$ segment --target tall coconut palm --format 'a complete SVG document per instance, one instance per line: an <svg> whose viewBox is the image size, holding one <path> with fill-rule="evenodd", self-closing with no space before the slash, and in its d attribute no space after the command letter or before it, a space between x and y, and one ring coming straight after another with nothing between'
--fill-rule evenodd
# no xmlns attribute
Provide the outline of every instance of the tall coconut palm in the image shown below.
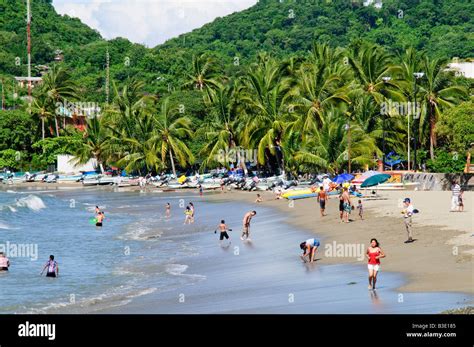
<svg viewBox="0 0 474 347"><path fill-rule="evenodd" d="M194 156L184 141L186 139L192 139L193 134L191 128L191 120L185 116L181 116L177 108L172 107L170 104L169 98L165 98L162 102L158 113L154 117L155 136L158 143L162 161L165 162L169 157L173 173L176 177L175 158L181 166L185 166L194 162Z"/></svg>
<svg viewBox="0 0 474 347"><path fill-rule="evenodd" d="M213 88L217 85L216 74L216 63L213 58L210 57L205 54L202 54L198 56L194 55L192 58L191 71L187 76L187 80L184 84L184 87L189 87L197 89L202 92L207 92L209 88Z"/></svg>
<svg viewBox="0 0 474 347"><path fill-rule="evenodd" d="M469 96L465 87L455 84L454 73L446 71L446 61L438 58L432 59L425 56L420 67L426 76L420 81L419 96L419 100L421 100L424 111L421 115L420 122L420 129L428 128L429 138L430 157L434 160L434 149L436 145L436 134L435 129L436 123L442 110L453 106Z"/></svg>
<svg viewBox="0 0 474 347"><path fill-rule="evenodd" d="M77 99L77 86L73 81L68 71L64 68L57 65L53 65L49 72L44 76L40 89L40 93L47 98L50 109L49 112L54 113L54 117L56 133L56 136L59 136L58 116L62 115L64 112L63 108L66 102Z"/></svg>
<svg viewBox="0 0 474 347"><path fill-rule="evenodd" d="M365 44L361 46L353 48L349 53L347 61L351 68L356 82L360 90L371 98L375 104L380 105L388 97L395 100L402 100L403 96L396 81L396 77L402 73L402 68L398 65L393 63L393 58L380 47L372 44ZM392 77L391 81L386 82L382 79L387 76Z"/></svg>
<svg viewBox="0 0 474 347"><path fill-rule="evenodd" d="M202 163L202 167L204 168L213 162L217 162L223 165L228 165L226 158L220 154L225 153L230 149L234 149L238 144L237 132L238 131L236 122L239 108L239 103L238 96L241 88L237 81L233 80L225 84L220 84L208 95L210 96L208 105L210 110L209 116L201 129L197 130L197 134L203 132L207 141L199 153L205 157Z"/></svg>
<svg viewBox="0 0 474 347"><path fill-rule="evenodd" d="M84 164L88 162L92 158L96 159L102 173L105 171L103 165L110 152L109 144L108 143L109 135L106 128L98 117L94 117L87 119L87 126L83 135L83 139L82 143L76 151L75 154L77 163Z"/></svg>
<svg viewBox="0 0 474 347"><path fill-rule="evenodd" d="M263 54L259 56L258 63L254 65L250 68L245 80L246 87L245 91L242 95L242 101L246 106L247 113L243 114L242 120L245 127L241 133L241 142L248 148L257 148L257 156L259 164L264 164L270 155L274 156L279 154L280 143L284 132L287 126L288 106L286 102L289 95L289 90L291 83L290 79L282 76L281 67L275 60ZM277 159L281 168L282 157Z"/></svg>
<svg viewBox="0 0 474 347"><path fill-rule="evenodd" d="M348 158L348 134L345 127L347 120L343 112L333 108L324 115L327 121L309 137L302 144L301 149L294 154L294 159L298 164L321 169L327 169L331 172L339 172ZM373 138L366 136L365 132L356 124L351 124L351 154L350 159L352 164L361 167L374 162L373 158L374 154L380 153Z"/></svg>
<svg viewBox="0 0 474 347"><path fill-rule="evenodd" d="M291 127L297 128L301 133L304 141L306 134L313 132L324 123L323 115L326 110L332 107L338 107L342 104L350 103L348 94L350 86L346 81L348 76L348 67L342 64L342 59L341 52L330 49L327 45L314 45L313 50L307 62L301 65L300 69L296 73L296 79L297 83L290 93L295 113L294 121L291 123Z"/></svg>
<svg viewBox="0 0 474 347"><path fill-rule="evenodd" d="M42 138L43 141L45 138L45 123L52 117L52 113L48 104L47 98L43 96L39 96L41 97L34 98L34 100L32 104L31 109L32 114L37 115L41 122L41 126Z"/></svg>

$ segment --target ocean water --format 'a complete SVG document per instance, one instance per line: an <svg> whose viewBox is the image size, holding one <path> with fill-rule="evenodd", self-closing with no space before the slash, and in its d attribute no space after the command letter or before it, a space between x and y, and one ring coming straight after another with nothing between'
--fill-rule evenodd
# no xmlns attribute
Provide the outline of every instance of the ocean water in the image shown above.
<svg viewBox="0 0 474 347"><path fill-rule="evenodd" d="M314 264L303 264L299 258L299 243L313 235L285 224L285 216L272 209L230 201L214 202L190 192L168 194L153 192L142 193L89 189L68 190L45 189L0 191L0 246L23 248L23 253L10 256L11 265L9 273L0 273L0 313L435 313L446 309L463 306L472 301L471 296L454 293L400 293L395 289L405 282L400 274L380 272L377 294L367 292L365 262L359 265L324 265L324 257ZM251 242L241 242L239 236L244 213L255 208L259 212L252 223ZM59 263L59 279L51 279L38 275L51 253ZM230 228L231 244L224 247L219 246L215 229L221 219L225 219ZM95 205L99 205L105 212L106 218L102 230L90 224ZM196 223L184 226L184 208L190 200L196 205ZM172 206L172 216L168 219L164 217L165 205L168 201Z"/></svg>

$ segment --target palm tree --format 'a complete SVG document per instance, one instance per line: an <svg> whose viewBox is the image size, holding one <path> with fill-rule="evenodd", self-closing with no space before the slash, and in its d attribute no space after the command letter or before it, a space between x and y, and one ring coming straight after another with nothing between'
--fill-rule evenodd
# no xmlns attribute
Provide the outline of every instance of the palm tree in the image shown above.
<svg viewBox="0 0 474 347"><path fill-rule="evenodd" d="M76 99L77 95L76 90L77 88L67 70L57 65L53 65L50 71L44 76L40 91L42 95L46 98L49 106L49 112L54 113L56 136L59 136L59 129L57 116L64 112L64 103Z"/></svg>
<svg viewBox="0 0 474 347"><path fill-rule="evenodd" d="M348 158L347 132L345 128L347 121L346 117L343 112L334 108L325 113L326 122L309 137L303 142L300 150L294 153L294 160L299 164L308 167L323 169L327 169L331 172L339 172ZM380 152L377 147L373 138L366 135L364 131L356 124L351 124L351 154L350 159L352 164L362 167L373 162L373 155Z"/></svg>
<svg viewBox="0 0 474 347"><path fill-rule="evenodd" d="M193 55L192 60L191 73L188 73L187 78L188 80L184 83L184 87L189 87L197 89L202 92L205 91L207 92L209 88L211 88L217 85L217 82L215 78L216 74L216 62L210 57L205 54L198 55L200 56Z"/></svg>
<svg viewBox="0 0 474 347"><path fill-rule="evenodd" d="M110 152L110 149L108 141L109 138L106 127L104 127L101 121L98 117L94 117L87 119L87 125L86 130L83 135L83 140L75 154L77 163L83 164L87 163L90 158L94 158L96 159L102 173L105 171L103 165Z"/></svg>
<svg viewBox="0 0 474 347"><path fill-rule="evenodd" d="M335 106L338 107L342 104L346 104L350 102L348 95L349 91L349 85L346 81L348 73L348 68L342 64L342 59L341 52L332 50L326 45L320 45L314 44L312 52L307 62L301 65L300 69L296 73L296 77L297 83L290 93L292 98L296 116L291 126L301 132L303 140L307 134L313 132L324 123L323 115L327 109Z"/></svg>
<svg viewBox="0 0 474 347"><path fill-rule="evenodd" d="M431 59L425 56L421 64L421 68L426 77L421 81L419 91L419 99L422 103L422 112L420 120L420 131L429 127L429 139L430 157L434 160L434 148L437 142L435 129L436 123L442 110L452 107L464 99L468 97L468 93L465 87L455 84L453 72L446 72L446 61L441 59Z"/></svg>
<svg viewBox="0 0 474 347"><path fill-rule="evenodd" d="M31 108L31 112L36 115L37 115L41 122L42 140L46 139L45 138L45 124L47 120L49 120L52 115L52 114L46 98L44 97L40 97L38 98L34 98L34 100Z"/></svg>
<svg viewBox="0 0 474 347"><path fill-rule="evenodd" d="M206 156L202 163L202 167L204 168L214 161L227 166L226 158L218 154L237 147L238 142L237 131L238 131L236 121L239 108L239 102L238 97L241 88L237 81L233 80L225 84L218 84L215 90L211 91L208 105L210 108L210 113L203 127L197 131L197 134L204 132L207 142L199 153Z"/></svg>
<svg viewBox="0 0 474 347"><path fill-rule="evenodd" d="M194 156L184 141L186 138L191 139L193 135L191 128L191 122L189 118L184 116L180 116L178 110L170 106L169 98L167 98L162 101L159 112L154 116L155 138L160 148L162 162L166 162L168 156L172 166L173 175L176 176L175 157L181 166L185 166L194 162Z"/></svg>
<svg viewBox="0 0 474 347"><path fill-rule="evenodd" d="M347 61L351 68L356 82L360 90L367 95L378 105L385 101L388 97L395 100L402 100L403 96L399 90L399 86L395 78L388 82L384 82L383 78L387 76L397 76L401 74L402 70L400 66L392 63L392 57L385 52L381 47L371 44L363 44L365 45L355 47L349 52L349 56Z"/></svg>
<svg viewBox="0 0 474 347"><path fill-rule="evenodd" d="M245 80L246 87L241 99L246 108L247 113L243 114L242 120L245 125L240 134L242 144L248 148L257 148L257 156L259 164L265 164L270 155L278 155L278 150L283 134L287 126L286 122L288 114L287 100L291 83L290 78L283 77L281 67L276 61L265 54L261 54L258 59L258 63L254 65L250 68ZM283 158L277 158L281 170L281 162Z"/></svg>

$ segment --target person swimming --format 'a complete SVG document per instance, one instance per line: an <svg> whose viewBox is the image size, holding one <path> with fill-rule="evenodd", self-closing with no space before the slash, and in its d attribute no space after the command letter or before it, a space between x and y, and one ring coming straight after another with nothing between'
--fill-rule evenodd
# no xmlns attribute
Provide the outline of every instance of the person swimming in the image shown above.
<svg viewBox="0 0 474 347"><path fill-rule="evenodd" d="M52 277L54 278L59 276L59 271L58 264L54 259L54 255L50 255L49 259L45 265L40 275L42 275L47 268L46 278L47 277Z"/></svg>
<svg viewBox="0 0 474 347"><path fill-rule="evenodd" d="M315 254L320 244L319 240L315 239L316 238L313 238L309 239L304 242L300 243L300 249L304 250L302 256L301 254L301 258L305 263L306 261L306 256L309 256L309 262L314 262L315 260Z"/></svg>

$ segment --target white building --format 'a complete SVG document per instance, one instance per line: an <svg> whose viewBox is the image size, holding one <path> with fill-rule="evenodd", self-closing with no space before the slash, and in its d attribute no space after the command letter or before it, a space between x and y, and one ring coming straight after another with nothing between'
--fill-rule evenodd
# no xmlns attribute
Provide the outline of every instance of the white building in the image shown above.
<svg viewBox="0 0 474 347"><path fill-rule="evenodd" d="M468 78L474 78L474 62L455 62L448 64L448 70L456 71L455 72L457 76L461 75Z"/></svg>

